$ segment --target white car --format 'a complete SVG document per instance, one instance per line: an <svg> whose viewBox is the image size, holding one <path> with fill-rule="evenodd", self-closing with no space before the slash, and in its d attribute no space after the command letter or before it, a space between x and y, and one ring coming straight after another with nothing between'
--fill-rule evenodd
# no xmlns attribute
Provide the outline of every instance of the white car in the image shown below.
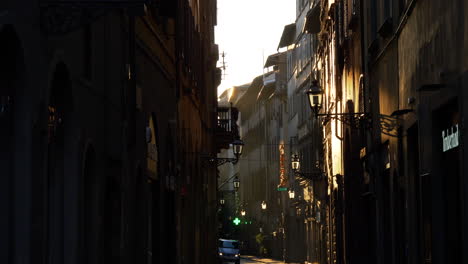
<svg viewBox="0 0 468 264"><path fill-rule="evenodd" d="M227 262L235 262L236 264L240 264L240 256L239 245L239 241L236 240L220 239L218 241L218 252L220 263Z"/></svg>

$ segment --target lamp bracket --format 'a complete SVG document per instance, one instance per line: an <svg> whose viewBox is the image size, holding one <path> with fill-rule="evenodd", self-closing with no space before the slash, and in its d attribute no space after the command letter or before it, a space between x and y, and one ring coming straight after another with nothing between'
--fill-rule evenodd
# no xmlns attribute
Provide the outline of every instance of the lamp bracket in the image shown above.
<svg viewBox="0 0 468 264"><path fill-rule="evenodd" d="M232 164L236 164L239 160L238 158L232 158L208 157L203 157L204 161L212 165L212 164L216 164L217 168L218 167L226 163L231 162Z"/></svg>
<svg viewBox="0 0 468 264"><path fill-rule="evenodd" d="M383 134L394 137L398 137L398 130L397 132L398 124L400 119L397 117L380 114L379 119L379 126Z"/></svg>
<svg viewBox="0 0 468 264"><path fill-rule="evenodd" d="M369 113L365 113L360 112L356 113L330 113L322 114L318 113L316 114L316 118L320 117L324 117L324 121L322 122L326 123L330 120L333 119L339 121L352 127L356 129L360 128L364 125L366 127L370 127L370 126L372 119Z"/></svg>
<svg viewBox="0 0 468 264"><path fill-rule="evenodd" d="M316 117L324 117L323 123L327 123L329 120L334 119L348 125L352 128L358 129L362 128L367 129L372 128L372 123L373 121L370 113L357 112L359 113L334 113L316 114ZM380 129L383 134L394 137L398 137L398 128L401 120L400 116L414 111L410 109L404 109L396 111L390 115L379 114L378 124Z"/></svg>
<svg viewBox="0 0 468 264"><path fill-rule="evenodd" d="M302 178L313 181L316 180L320 180L325 178L325 176L323 172L319 169L317 169L311 172L306 172L294 171L295 175Z"/></svg>

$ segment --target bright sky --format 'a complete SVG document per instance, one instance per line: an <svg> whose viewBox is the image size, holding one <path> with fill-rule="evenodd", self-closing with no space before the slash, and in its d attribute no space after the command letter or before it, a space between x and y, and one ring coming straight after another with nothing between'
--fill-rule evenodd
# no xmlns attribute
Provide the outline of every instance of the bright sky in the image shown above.
<svg viewBox="0 0 468 264"><path fill-rule="evenodd" d="M240 85L251 82L255 77L263 73L264 60L270 55L275 53L285 25L295 22L295 9L296 1L292 0L218 0L218 21L215 33L216 42L219 46L220 53L224 51L226 54L225 60L226 64L226 73L218 89L218 96L226 89L236 85ZM220 54L220 59L217 67L221 67L222 58Z"/></svg>

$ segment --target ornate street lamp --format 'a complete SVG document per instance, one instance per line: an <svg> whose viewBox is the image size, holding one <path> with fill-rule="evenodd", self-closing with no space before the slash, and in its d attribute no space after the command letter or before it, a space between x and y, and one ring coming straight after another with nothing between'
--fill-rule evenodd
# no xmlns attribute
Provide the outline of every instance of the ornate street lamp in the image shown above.
<svg viewBox="0 0 468 264"><path fill-rule="evenodd" d="M238 177L236 176L233 181L233 185L236 190L240 187L240 181Z"/></svg>
<svg viewBox="0 0 468 264"><path fill-rule="evenodd" d="M295 192L290 190L288 193L289 193L289 197L290 199L294 199L295 197Z"/></svg>
<svg viewBox="0 0 468 264"><path fill-rule="evenodd" d="M311 87L309 89L306 93L308 97L309 103L309 104L315 115L317 117L322 107L324 91L319 87L317 79L316 81L315 79L312 83Z"/></svg>
<svg viewBox="0 0 468 264"><path fill-rule="evenodd" d="M360 121L364 121L368 128L371 127L372 119L371 114L366 112L348 113L326 113L320 114L320 112L323 107L324 91L319 85L317 80L314 80L309 88L306 92L308 99L309 105L315 116L315 118L322 116L328 119L335 119L344 123L350 125L355 128L360 128L362 122L356 122L352 121L356 118ZM390 116L382 114L379 114L378 117L379 126L382 132L383 133L392 136L398 136L391 133L398 127L398 121L401 116L414 111L415 110L409 109L401 109L393 112ZM363 78L361 75L361 79Z"/></svg>
<svg viewBox="0 0 468 264"><path fill-rule="evenodd" d="M293 154L292 158L291 159L291 166L293 171L297 171L299 169L300 163L299 158L297 154Z"/></svg>
<svg viewBox="0 0 468 264"><path fill-rule="evenodd" d="M242 155L242 154L244 143L242 140L238 139L237 139L232 142L232 144L233 152L237 159Z"/></svg>
<svg viewBox="0 0 468 264"><path fill-rule="evenodd" d="M228 162L232 162L230 163L235 164L238 162L243 150L244 142L238 138L231 143L232 147L233 153L235 156L235 158L212 157L210 157L204 156L203 158L208 161L213 163L216 162L217 166L220 166Z"/></svg>
<svg viewBox="0 0 468 264"><path fill-rule="evenodd" d="M323 172L317 167L311 172L300 172L299 170L300 166L300 162L299 158L297 154L293 154L291 158L291 166L294 173L298 176L311 180L319 180L323 178Z"/></svg>
<svg viewBox="0 0 468 264"><path fill-rule="evenodd" d="M262 201L261 206L261 207L264 211L265 209L266 211L267 205L265 201Z"/></svg>

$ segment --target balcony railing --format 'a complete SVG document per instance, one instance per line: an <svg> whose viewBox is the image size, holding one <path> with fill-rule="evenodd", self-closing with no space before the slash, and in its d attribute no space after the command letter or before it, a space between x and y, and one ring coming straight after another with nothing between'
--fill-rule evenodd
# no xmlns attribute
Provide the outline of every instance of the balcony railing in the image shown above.
<svg viewBox="0 0 468 264"><path fill-rule="evenodd" d="M217 148L220 149L229 149L229 144L233 142L239 135L239 131L237 123L238 116L238 112L237 108L231 107L217 107L217 124L215 133Z"/></svg>

